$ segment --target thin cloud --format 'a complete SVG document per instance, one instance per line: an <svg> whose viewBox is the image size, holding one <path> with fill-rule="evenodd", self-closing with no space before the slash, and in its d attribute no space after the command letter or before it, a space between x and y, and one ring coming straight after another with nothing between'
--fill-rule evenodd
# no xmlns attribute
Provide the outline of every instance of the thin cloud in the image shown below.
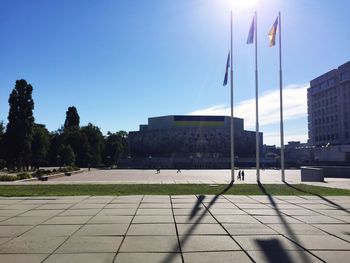
<svg viewBox="0 0 350 263"><path fill-rule="evenodd" d="M307 91L308 85L290 85L283 89L283 110L284 120L298 119L307 115ZM279 104L279 90L269 90L259 97L259 122L261 126L269 125L279 123L280 119ZM239 103L238 105L234 107L234 115L244 119L245 128L255 128L255 99L249 99ZM226 105L216 105L191 112L189 115L230 115L230 108Z"/></svg>

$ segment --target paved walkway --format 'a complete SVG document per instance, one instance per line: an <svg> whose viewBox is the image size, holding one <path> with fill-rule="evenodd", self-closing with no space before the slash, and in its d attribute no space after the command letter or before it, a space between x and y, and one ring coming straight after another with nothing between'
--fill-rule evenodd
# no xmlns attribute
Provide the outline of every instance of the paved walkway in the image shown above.
<svg viewBox="0 0 350 263"><path fill-rule="evenodd" d="M101 196L15 198L0 197L0 262L51 262L98 263L102 262L155 263L183 262L188 263L214 262L218 263L229 262L348 262L350 255L350 197L280 196L201 196L189 195L184 196Z"/></svg>
<svg viewBox="0 0 350 263"><path fill-rule="evenodd" d="M37 180L25 182L0 182L0 185L29 184L101 184L226 184L230 183L231 177L231 170L181 170L181 173L177 173L176 170L162 170L158 175L155 170L137 170L133 169L123 170L100 170L92 169L89 173L86 169L83 173L76 174L69 177L50 178L47 182L42 182ZM281 170L261 170L261 182L264 184L281 184ZM337 188L350 189L350 179L342 179L338 178L334 179L327 178L325 183L307 183L309 184ZM286 170L286 181L291 184L297 184L301 183L300 170ZM249 184L256 183L256 171L253 169L245 170L245 182L235 180L237 181L235 183L241 184L242 183ZM237 176L238 171L235 171Z"/></svg>

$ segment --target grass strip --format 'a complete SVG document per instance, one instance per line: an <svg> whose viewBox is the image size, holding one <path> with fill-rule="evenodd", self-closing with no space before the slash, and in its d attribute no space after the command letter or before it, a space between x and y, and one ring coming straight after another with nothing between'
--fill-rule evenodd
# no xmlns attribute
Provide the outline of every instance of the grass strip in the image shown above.
<svg viewBox="0 0 350 263"><path fill-rule="evenodd" d="M235 184L229 187L225 184L213 186L202 184L136 184L132 185L128 184L95 184L66 185L0 185L0 196L5 196L9 197L18 196L68 196L91 195L186 195L191 194L214 195L222 194L235 195L304 195L327 196L335 196L339 195L346 196L350 196L350 190L339 189L301 184L292 185L280 184L264 184L263 188L256 184Z"/></svg>

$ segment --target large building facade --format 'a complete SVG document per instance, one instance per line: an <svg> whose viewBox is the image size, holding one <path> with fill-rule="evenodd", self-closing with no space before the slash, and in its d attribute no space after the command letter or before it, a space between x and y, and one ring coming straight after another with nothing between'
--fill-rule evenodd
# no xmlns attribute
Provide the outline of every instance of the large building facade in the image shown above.
<svg viewBox="0 0 350 263"><path fill-rule="evenodd" d="M308 116L308 130L309 144L314 146L339 145L343 145L350 144L350 61L314 79L310 83L310 87L307 92Z"/></svg>
<svg viewBox="0 0 350 263"><path fill-rule="evenodd" d="M155 157L180 158L223 158L230 157L230 122L231 118L227 116L201 116L179 115L166 116L149 118L147 125L140 125L140 131L129 132L129 141L130 153L132 157L146 157L150 156ZM255 132L244 130L244 120L239 118L234 118L234 131L235 157L255 157ZM263 141L262 132L260 135L260 144L262 147Z"/></svg>

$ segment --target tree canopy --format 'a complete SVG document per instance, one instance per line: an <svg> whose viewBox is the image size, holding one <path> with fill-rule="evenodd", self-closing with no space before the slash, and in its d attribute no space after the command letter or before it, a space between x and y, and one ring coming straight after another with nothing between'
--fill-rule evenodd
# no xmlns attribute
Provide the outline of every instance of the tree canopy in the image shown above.
<svg viewBox="0 0 350 263"><path fill-rule="evenodd" d="M33 87L24 80L22 78L21 80L17 80L14 88L9 97L9 105L10 107L8 117L8 122L5 137L6 159L9 166L15 166L20 169L24 167L28 167L30 163L31 149L31 145L34 122L33 112L34 106L34 102L32 98Z"/></svg>
<svg viewBox="0 0 350 263"><path fill-rule="evenodd" d="M76 107L72 106L70 107L69 107L66 113L66 117L65 121L64 126L65 129L78 128L79 128L80 122L80 118L77 110Z"/></svg>
<svg viewBox="0 0 350 263"><path fill-rule="evenodd" d="M119 159L126 156L128 150L127 137L127 133L123 131L114 133L108 132L107 136L102 135L100 128L91 123L85 126L80 127L80 119L77 108L73 106L68 107L64 124L62 128L50 133L43 124L35 124L33 115L34 103L32 96L33 87L24 80L17 80L14 88L9 97L9 106L10 106L7 125L5 130L4 122L0 121L0 170L6 165L9 168L21 169L31 167L37 169L41 166L51 166L74 165L82 167L95 167L116 164Z"/></svg>

